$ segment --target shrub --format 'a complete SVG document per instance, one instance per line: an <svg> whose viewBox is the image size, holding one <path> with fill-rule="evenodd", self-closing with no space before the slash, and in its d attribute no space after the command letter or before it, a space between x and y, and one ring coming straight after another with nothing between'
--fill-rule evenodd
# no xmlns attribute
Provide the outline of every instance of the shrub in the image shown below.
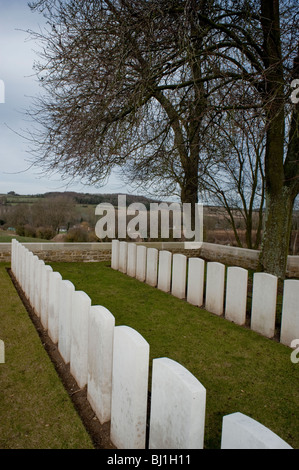
<svg viewBox="0 0 299 470"><path fill-rule="evenodd" d="M16 234L20 236L25 236L25 227L23 226L17 226L16 229Z"/></svg>
<svg viewBox="0 0 299 470"><path fill-rule="evenodd" d="M95 235L95 231L92 231L88 233L88 241L91 242L98 242L100 241L96 234Z"/></svg>
<svg viewBox="0 0 299 470"><path fill-rule="evenodd" d="M39 239L40 238L48 240L52 239L55 235L56 234L52 227L38 227L36 230L36 235Z"/></svg>
<svg viewBox="0 0 299 470"><path fill-rule="evenodd" d="M89 236L87 230L81 227L75 227L71 229L70 229L67 234L66 237L66 242L88 242L89 240Z"/></svg>
<svg viewBox="0 0 299 470"><path fill-rule="evenodd" d="M31 237L35 238L36 236L36 229L32 226L28 224L24 226L24 233L25 237Z"/></svg>

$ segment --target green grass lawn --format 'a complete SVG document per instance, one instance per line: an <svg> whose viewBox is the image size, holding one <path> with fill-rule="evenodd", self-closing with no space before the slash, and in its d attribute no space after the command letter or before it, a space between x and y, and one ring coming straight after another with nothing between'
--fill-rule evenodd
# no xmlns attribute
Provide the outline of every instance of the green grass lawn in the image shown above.
<svg viewBox="0 0 299 470"><path fill-rule="evenodd" d="M250 416L268 427L295 448L299 448L298 405L299 364L292 363L290 359L291 349L207 312L111 269L108 262L98 263L51 263L53 269L60 272L63 278L73 282L77 290L83 290L91 297L93 305L104 305L115 317L117 325L128 325L137 330L149 342L151 358L168 357L185 366L207 388L207 400L205 434L205 449L220 449L222 419L224 415L238 411ZM6 362L0 365L0 448L36 449L41 448L92 448L92 444L44 349L23 305L18 297L5 268L8 264L0 263L0 339L5 341Z"/></svg>
<svg viewBox="0 0 299 470"><path fill-rule="evenodd" d="M104 305L115 317L116 325L127 325L137 330L149 343L151 359L161 357L171 358L186 367L206 387L207 395L205 438L205 448L214 449L220 448L222 420L223 416L237 411L245 414L265 425L295 448L299 448L299 387L299 364L292 363L290 359L291 349L273 340L268 339L246 328L240 327L220 317L216 316L127 276L111 269L108 262L101 263L51 263L53 269L60 272L63 278L73 282L77 290L83 290L90 296L93 305Z"/></svg>
<svg viewBox="0 0 299 470"><path fill-rule="evenodd" d="M44 349L37 333L17 293L5 268L10 265L0 262L0 338L5 344L5 363L0 363L0 449L93 449L91 440L84 427L47 354Z"/></svg>

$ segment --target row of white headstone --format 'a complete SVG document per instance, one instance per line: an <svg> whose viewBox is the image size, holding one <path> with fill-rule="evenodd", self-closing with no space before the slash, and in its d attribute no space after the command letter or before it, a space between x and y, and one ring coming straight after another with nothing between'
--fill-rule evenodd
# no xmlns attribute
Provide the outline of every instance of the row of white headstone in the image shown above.
<svg viewBox="0 0 299 470"><path fill-rule="evenodd" d="M246 321L246 314L248 290L248 270L235 266L226 268L224 264L217 262L206 262L200 258L188 258L182 254L173 254L169 251L152 248L123 241L116 240L112 241L112 268L120 271L139 280L182 299L184 298L190 303L199 307L204 306L207 311L223 316L239 325L244 325ZM265 273L254 273L252 293L251 318L251 329L269 338L273 338L275 331L278 277ZM299 280L288 279L284 281L284 286L280 338L280 342L291 347L292 341L299 338Z"/></svg>
<svg viewBox="0 0 299 470"><path fill-rule="evenodd" d="M101 424L110 421L110 438L117 449L144 449L146 444L146 430L148 395L149 344L137 331L127 326L115 326L115 318L104 306L91 306L91 300L85 292L76 290L71 282L63 279L59 273L54 271L35 255L14 239L12 245L12 271L34 310L54 343L57 343L61 355L65 362L70 364L70 370L80 388L87 387L87 398ZM149 433L149 449L201 449L204 445L204 435L206 400L206 389L187 369L169 358L158 358L153 360ZM291 448L288 444L263 425L241 413L234 413L223 417L223 423L221 448Z"/></svg>

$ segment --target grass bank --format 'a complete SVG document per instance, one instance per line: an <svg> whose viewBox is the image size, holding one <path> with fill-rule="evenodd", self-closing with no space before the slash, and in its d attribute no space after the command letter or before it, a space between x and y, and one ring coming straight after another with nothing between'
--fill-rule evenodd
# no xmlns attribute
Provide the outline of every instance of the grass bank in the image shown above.
<svg viewBox="0 0 299 470"><path fill-rule="evenodd" d="M93 449L91 440L84 427L47 354L44 349L37 333L16 291L6 270L9 265L4 263L0 263L0 338L5 344L5 363L0 363L0 449Z"/></svg>
<svg viewBox="0 0 299 470"><path fill-rule="evenodd" d="M243 413L264 424L295 448L299 448L299 412L298 408L299 396L299 364L292 363L290 359L291 349L277 342L268 339L248 329L240 327L222 318L200 309L118 272L112 270L107 263L51 263L54 270L59 271L64 278L73 282L77 290L83 290L91 297L93 305L104 305L115 317L117 325L128 325L135 329L149 342L151 359L161 357L168 357L179 362L198 378L207 390L206 426L205 431L205 448L216 449L220 447L222 419L224 415L238 411Z"/></svg>
<svg viewBox="0 0 299 470"><path fill-rule="evenodd" d="M10 243L14 237L16 239L21 243L44 243L51 242L51 240L42 239L38 238L28 237L16 235L15 233L9 233L8 231L4 231L0 230L0 243Z"/></svg>

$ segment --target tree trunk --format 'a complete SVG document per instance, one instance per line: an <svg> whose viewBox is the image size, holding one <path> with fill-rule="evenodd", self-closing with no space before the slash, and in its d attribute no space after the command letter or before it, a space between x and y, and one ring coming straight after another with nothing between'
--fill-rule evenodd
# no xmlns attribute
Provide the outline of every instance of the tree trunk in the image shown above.
<svg viewBox="0 0 299 470"><path fill-rule="evenodd" d="M181 188L181 203L187 203L191 204L191 230L195 230L195 209L198 202L198 162L194 162L190 161L189 162L188 168L185 168L185 172L184 183Z"/></svg>
<svg viewBox="0 0 299 470"><path fill-rule="evenodd" d="M284 280L286 271L292 220L292 215L294 200L293 192L288 187L284 186L279 194L267 194L267 210L262 247L259 259L259 270L267 272L277 276L277 277Z"/></svg>
<svg viewBox="0 0 299 470"><path fill-rule="evenodd" d="M184 184L181 189L181 202L184 203L191 203L192 205L198 203L198 169L194 167L193 172L191 168L191 172L186 171L185 173Z"/></svg>
<svg viewBox="0 0 299 470"><path fill-rule="evenodd" d="M266 112L267 128L265 163L266 207L266 218L260 258L260 269L284 279L285 274L289 244L293 203L294 199L291 190L285 185L284 158L285 118L284 81L281 52L279 6L278 0L261 0L261 22L264 40L263 44L265 73L264 82L265 93L264 98L264 108Z"/></svg>

